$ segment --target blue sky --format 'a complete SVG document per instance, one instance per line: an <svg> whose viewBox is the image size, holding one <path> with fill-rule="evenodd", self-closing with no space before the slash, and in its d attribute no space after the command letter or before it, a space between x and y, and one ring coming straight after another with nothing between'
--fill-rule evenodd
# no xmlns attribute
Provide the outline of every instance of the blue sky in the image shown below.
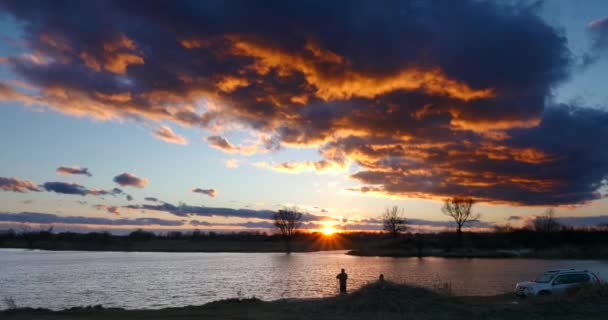
<svg viewBox="0 0 608 320"><path fill-rule="evenodd" d="M122 197L63 194L44 190L40 192L0 191L0 213L38 212L59 216L102 217L111 219L152 217L170 220L198 219L219 224L245 222L252 219L192 215L178 218L171 211L130 210L125 206L141 205L149 196L177 206L180 202L191 206L260 210L274 210L295 204L306 211L327 218L377 218L386 207L397 205L405 209L406 217L444 222L447 218L441 214L442 199L465 191L479 200L475 211L482 213L484 222L504 224L510 216L531 217L549 207L557 207L557 213L565 217L600 216L608 212L608 200L602 197L605 187L598 185L608 174L605 160L592 159L592 165L581 163L580 176L588 177L589 182L555 172L536 176L535 173L544 170L541 163L529 175L531 182L521 188L532 188L531 196L521 196L520 184L502 185L508 174L502 165L480 163L497 181L494 189L481 190L476 187L489 182L447 174L445 181L463 180L453 185L418 190L410 185L425 185L424 179L413 182L399 176L384 175L386 168L411 170L409 159L396 165L389 164L401 156L392 153L371 165L361 152L347 151L346 160L319 153L351 132L378 150L395 144L394 141L378 144L375 139L403 134L403 147L448 142L460 151L462 138L480 146L493 146L489 152L512 150L509 157L516 159L530 148L544 153L546 161L587 156L584 153L574 154L573 149L562 150L540 138L537 145L525 145L528 132L550 117L546 115L563 103L586 109L596 109L601 118L608 112L608 92L605 89L608 61L605 52L594 48L596 36L588 23L608 16L608 3L604 1L546 1L541 7L522 15L492 4L483 8L469 2L445 24L467 25L468 18L487 19L486 15L498 14L505 19L492 35L493 24L486 30L469 31L470 39L462 42L474 49L477 38L482 49L485 41L504 31L505 56L485 63L506 64L504 71L520 72L519 76L505 74L504 79L517 79L526 68L522 58L550 60L558 45L551 43L526 52L527 40L548 38L542 32L565 37L572 55L567 68L557 63L529 76L535 79L539 74L566 74L553 78L538 77L538 82L521 87L488 76L475 70L475 61L451 61L463 52L441 36L444 26L429 30L440 35L429 47L447 48L445 53L432 53L426 62L442 71L442 75L481 93L481 83L500 93L489 100L506 95L509 90L529 90L530 87L542 88L522 98L516 94L505 100L518 105L491 104L477 113L453 112L453 107L438 107L437 115L451 112L452 124L459 115L465 123L489 124L499 130L482 129L482 133L472 125L464 129L451 129L448 141L412 132L403 133L399 128L388 132L355 126L359 120L335 120L327 129L324 118L307 118L306 108L318 108L335 115L343 104L384 103L400 90L422 94L428 101L436 101L442 93L421 85L380 93L372 97L344 94L346 98L324 97L319 88L323 85L307 77L303 84L297 75L310 76L306 69L298 69L298 54L320 52L315 63L330 63L331 54L343 57L337 69L347 65L350 70L344 72L367 74L377 82L389 77L394 70L420 61L417 56L398 55L400 49L387 44L371 54L368 49L354 50L353 46L369 46L374 40L355 33L359 28L344 21L345 27L339 31L359 40L346 46L332 45L333 32L322 33L305 16L294 18L297 30L305 30L302 39L321 39L313 44L319 51L300 51L309 48L307 40L290 39L280 32L242 26L227 17L216 25L187 21L172 31L178 34L175 41L186 38L212 41L216 36L234 41L239 60L205 60L206 65L191 72L190 77L218 79L209 75L225 63L240 64L253 58L258 64L243 68L247 73L263 64L285 82L274 83L264 71L247 78L247 92L228 91L204 85L174 88L164 73L170 65L184 64L180 69L198 68L175 56L177 51L166 50L128 18L131 9L106 2L109 26L101 27L82 18L63 23L55 18L74 13L70 10L82 10L82 17L101 17L74 2L45 10L41 5L6 2L5 14L0 18L0 81L20 94L39 99L28 106L24 98L17 99L0 90L0 177L28 180L40 186L45 182L75 183L90 189L108 190L118 187L134 198L131 202ZM111 90L118 85L109 81L115 77L128 81L133 94L174 91L160 103L151 100L142 101L142 108L124 112L127 107L99 98L98 90ZM247 104L270 92L281 100L281 95L293 91L294 98L303 88L318 90L303 105L279 103L265 116L263 107ZM203 112L213 109L205 100L216 98L219 106L212 124L187 123L174 117L176 109ZM163 124L188 141L187 145L166 142L153 135ZM138 23L151 29L168 27L157 18L163 11L152 7ZM113 178L122 173L130 173L150 182L142 188L114 183ZM388 37L395 36L399 41L427 41L400 25L403 34L390 35L390 26L372 30ZM63 85L72 94L76 107L41 93ZM207 139L210 136L220 136L242 150L255 144L252 154L212 146ZM86 167L93 175L57 175L58 166ZM538 120L533 126L501 128L503 119ZM285 163L307 164L304 172L283 172L272 167ZM572 185L572 189L549 187L540 191L533 187L539 180ZM293 56L294 64L280 59L277 65L264 55L285 50L284 56ZM130 61L122 68L111 61L125 56L140 57L144 63ZM313 162L324 160L340 170L328 172L314 168ZM420 6L421 13L439 16L450 9ZM101 43L101 47L115 40L116 51L86 51ZM519 42L517 24L530 22L529 29L518 25L532 35ZM30 62L24 56L37 54L50 59L43 65ZM282 147L278 150L263 147L268 138L279 139ZM485 133L508 134L511 138L503 143L491 139ZM415 168L433 171L438 165L418 161ZM192 188L215 189L214 197L192 192ZM169 23L179 21L180 5L168 16ZM373 20L362 8L341 8ZM297 128L299 140L295 142L286 133L286 128ZM204 17L218 8L191 9ZM580 66L585 55L597 57L587 66ZM218 77L236 76L232 69L218 72ZM373 107L364 106L359 112L370 112L364 119L373 117ZM343 23L338 9L327 16ZM237 40L223 34L254 34ZM147 74L155 60L164 67ZM61 58L81 49L81 53L63 62ZM120 208L119 216L104 209L110 206ZM288 69L293 79L286 80L279 73ZM97 112L108 110L111 119L103 119ZM42 68L57 65L52 73L44 73ZM269 45L274 51L263 53L259 48ZM494 118L494 113L486 110L505 108ZM87 37L102 27L99 37ZM376 57L385 54L386 67ZM518 163L504 164L504 167L520 168ZM155 113L160 105L168 116ZM63 40L71 49L58 49ZM75 30L71 24L83 24L82 30ZM321 129L325 138L323 141L316 140ZM526 105L543 100L544 106ZM390 116L381 120L389 127ZM463 71L457 64L472 66ZM373 172L369 176L358 175L359 172ZM53 38L54 47L43 36ZM98 60L87 60L82 52ZM99 99L81 97L87 93ZM376 176L381 174L385 180L378 182ZM34 22L37 13L45 16ZM208 49L199 43L196 50ZM598 141L605 132L597 132ZM310 3L312 12L318 4ZM405 61L391 61L399 56ZM277 18L276 25L286 22ZM361 187L370 186L371 193Z"/></svg>

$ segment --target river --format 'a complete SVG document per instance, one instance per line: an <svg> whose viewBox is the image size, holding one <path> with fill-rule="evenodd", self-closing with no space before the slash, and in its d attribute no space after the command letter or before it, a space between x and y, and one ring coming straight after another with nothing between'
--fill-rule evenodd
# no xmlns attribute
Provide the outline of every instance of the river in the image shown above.
<svg viewBox="0 0 608 320"><path fill-rule="evenodd" d="M276 253L186 253L34 251L12 249L0 249L0 300L9 296L20 306L60 309L77 306L98 305L131 309L174 307L200 304L226 298L254 296L264 300L334 296L338 290L335 275L344 267L349 276L349 291L378 278L382 272L387 280L433 288L448 282L455 295L492 295L511 291L516 282L531 279L545 270L560 268L579 268L594 271L604 279L608 278L608 261L569 260L505 259L387 258L347 256L343 251L286 254Z"/></svg>

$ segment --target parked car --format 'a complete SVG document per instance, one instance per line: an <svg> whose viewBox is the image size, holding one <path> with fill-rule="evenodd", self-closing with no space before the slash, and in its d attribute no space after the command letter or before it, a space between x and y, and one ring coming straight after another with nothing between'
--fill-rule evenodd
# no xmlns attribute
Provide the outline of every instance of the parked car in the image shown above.
<svg viewBox="0 0 608 320"><path fill-rule="evenodd" d="M599 283L600 281L599 277L592 272L585 270L565 269L548 271L538 276L535 280L517 283L515 290L515 294L521 297L543 295L562 294L575 289L586 283Z"/></svg>

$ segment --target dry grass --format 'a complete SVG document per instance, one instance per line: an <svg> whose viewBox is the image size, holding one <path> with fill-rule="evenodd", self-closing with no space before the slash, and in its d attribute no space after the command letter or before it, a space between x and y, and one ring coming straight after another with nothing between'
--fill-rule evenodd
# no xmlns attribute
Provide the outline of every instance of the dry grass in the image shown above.
<svg viewBox="0 0 608 320"><path fill-rule="evenodd" d="M432 290L387 282L375 282L349 294L319 299L294 299L266 302L253 298L229 299L198 306L157 310L132 310L93 308L78 308L57 312L45 310L22 309L0 312L0 318L4 320L31 319L78 319L82 320L105 319L119 320L126 319L299 319L434 319L508 319L605 319L608 312L608 298L605 285L586 288L570 296L520 300L511 295L505 295L490 297L459 297L439 293Z"/></svg>

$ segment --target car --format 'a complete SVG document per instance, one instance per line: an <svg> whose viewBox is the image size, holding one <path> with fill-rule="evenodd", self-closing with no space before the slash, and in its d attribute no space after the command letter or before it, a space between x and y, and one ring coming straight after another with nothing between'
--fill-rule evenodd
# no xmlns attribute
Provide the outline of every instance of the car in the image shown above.
<svg viewBox="0 0 608 320"><path fill-rule="evenodd" d="M552 270L545 272L537 277L536 280L517 283L515 290L515 294L520 297L549 295L556 294L564 294L579 287L584 284L589 283L600 283L601 281L597 275L587 270L563 269L558 270Z"/></svg>

